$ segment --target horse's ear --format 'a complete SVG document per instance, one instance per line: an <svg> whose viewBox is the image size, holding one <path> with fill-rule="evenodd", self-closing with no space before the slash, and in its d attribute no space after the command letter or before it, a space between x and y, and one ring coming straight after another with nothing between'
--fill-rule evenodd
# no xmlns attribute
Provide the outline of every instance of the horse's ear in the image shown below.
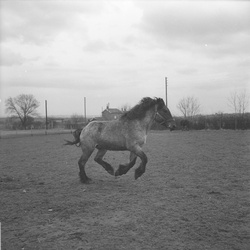
<svg viewBox="0 0 250 250"><path fill-rule="evenodd" d="M157 108L158 110L162 109L165 105L165 103L163 99L161 98L157 98L157 102L158 106Z"/></svg>

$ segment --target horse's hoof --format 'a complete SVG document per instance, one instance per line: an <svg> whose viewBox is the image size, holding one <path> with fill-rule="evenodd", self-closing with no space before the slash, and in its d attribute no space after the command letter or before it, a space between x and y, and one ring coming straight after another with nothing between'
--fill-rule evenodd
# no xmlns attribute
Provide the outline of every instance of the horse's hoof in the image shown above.
<svg viewBox="0 0 250 250"><path fill-rule="evenodd" d="M81 183L85 184L89 184L93 183L92 179L88 178L86 179L80 179Z"/></svg>
<svg viewBox="0 0 250 250"><path fill-rule="evenodd" d="M135 180L137 180L143 173L143 172L139 170L141 169L136 169L135 172Z"/></svg>
<svg viewBox="0 0 250 250"><path fill-rule="evenodd" d="M119 169L117 169L115 173L116 178L118 176L120 176Z"/></svg>
<svg viewBox="0 0 250 250"><path fill-rule="evenodd" d="M139 177L139 176L135 171L134 179L135 178L136 181Z"/></svg>
<svg viewBox="0 0 250 250"><path fill-rule="evenodd" d="M115 176L119 176L124 175L128 172L129 169L125 168L127 167L123 165L119 165L119 168L116 170L115 175Z"/></svg>
<svg viewBox="0 0 250 250"><path fill-rule="evenodd" d="M88 179L83 183L86 184L92 184L93 183L92 179L88 178L90 179Z"/></svg>

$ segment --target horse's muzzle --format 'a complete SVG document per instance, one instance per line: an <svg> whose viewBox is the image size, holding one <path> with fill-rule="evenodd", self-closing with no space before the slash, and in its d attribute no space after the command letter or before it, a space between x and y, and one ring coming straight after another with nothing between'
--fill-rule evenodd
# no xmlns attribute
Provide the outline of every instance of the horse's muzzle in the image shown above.
<svg viewBox="0 0 250 250"><path fill-rule="evenodd" d="M170 131L172 131L176 129L176 125L172 125L174 126L169 126Z"/></svg>
<svg viewBox="0 0 250 250"><path fill-rule="evenodd" d="M172 131L176 129L176 124L174 120L170 122L169 121L169 126L168 126L171 132Z"/></svg>

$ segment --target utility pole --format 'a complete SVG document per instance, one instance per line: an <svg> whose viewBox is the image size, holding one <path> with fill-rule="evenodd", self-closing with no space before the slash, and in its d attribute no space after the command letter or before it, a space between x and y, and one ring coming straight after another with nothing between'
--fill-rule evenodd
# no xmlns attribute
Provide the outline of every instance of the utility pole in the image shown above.
<svg viewBox="0 0 250 250"><path fill-rule="evenodd" d="M85 123L87 123L86 110L86 97L84 97L84 111Z"/></svg>
<svg viewBox="0 0 250 250"><path fill-rule="evenodd" d="M165 86L166 100L165 98L166 102L166 106L168 107L168 102L167 89L167 77L165 77Z"/></svg>
<svg viewBox="0 0 250 250"><path fill-rule="evenodd" d="M47 110L47 100L45 100L45 110L46 122L45 123L46 133L47 135L48 123Z"/></svg>

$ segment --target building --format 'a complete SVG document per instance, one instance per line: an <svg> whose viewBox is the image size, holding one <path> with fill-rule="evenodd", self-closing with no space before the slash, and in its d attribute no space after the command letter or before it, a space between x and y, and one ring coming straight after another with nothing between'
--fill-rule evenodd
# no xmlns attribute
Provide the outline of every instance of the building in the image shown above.
<svg viewBox="0 0 250 250"><path fill-rule="evenodd" d="M120 109L114 108L109 108L109 106L108 104L106 108L103 112L102 110L102 118L105 120L115 120L119 118L122 114L122 111L118 110Z"/></svg>

